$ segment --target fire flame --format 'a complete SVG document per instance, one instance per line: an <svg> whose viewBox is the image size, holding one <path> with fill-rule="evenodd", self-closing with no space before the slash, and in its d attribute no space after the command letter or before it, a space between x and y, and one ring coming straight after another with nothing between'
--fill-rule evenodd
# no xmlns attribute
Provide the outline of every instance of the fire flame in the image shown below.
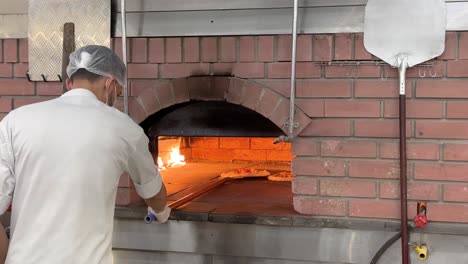
<svg viewBox="0 0 468 264"><path fill-rule="evenodd" d="M168 162L168 166L171 167L177 166L180 165L182 166L186 164L184 155L180 155L180 151L179 148L172 148L172 150L170 154L170 158Z"/></svg>
<svg viewBox="0 0 468 264"><path fill-rule="evenodd" d="M179 148L174 147L170 153L169 158L166 163L164 163L162 158L160 157L157 158L157 164L159 169L161 170L165 170L170 167L182 166L186 165L185 158L185 156L180 154L180 152Z"/></svg>
<svg viewBox="0 0 468 264"><path fill-rule="evenodd" d="M163 137L158 139L158 157L156 162L159 169L161 170L165 170L171 167L182 166L186 165L185 159L184 155L181 155L180 151L183 143L181 138Z"/></svg>
<svg viewBox="0 0 468 264"><path fill-rule="evenodd" d="M166 168L163 162L161 157L158 157L157 160L157 165L159 169L163 170L167 169Z"/></svg>

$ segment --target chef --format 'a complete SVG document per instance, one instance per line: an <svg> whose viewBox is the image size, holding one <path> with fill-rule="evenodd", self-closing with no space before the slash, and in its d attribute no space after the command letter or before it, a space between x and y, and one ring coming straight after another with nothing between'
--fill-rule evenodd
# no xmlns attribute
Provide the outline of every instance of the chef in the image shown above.
<svg viewBox="0 0 468 264"><path fill-rule="evenodd" d="M125 79L125 65L111 49L102 46L90 45L81 48L72 53L67 68L67 92L57 99L25 106L11 111L0 123L0 210L2 215L12 204L10 240L5 264L61 264L65 263L108 264L112 263L111 247L116 194L120 177L125 171L130 175L139 196L143 198L160 224L167 221L171 210L166 204L166 190L148 148L148 139L142 129L125 114L112 107L122 90ZM5 253L6 237L1 233L0 241Z"/></svg>

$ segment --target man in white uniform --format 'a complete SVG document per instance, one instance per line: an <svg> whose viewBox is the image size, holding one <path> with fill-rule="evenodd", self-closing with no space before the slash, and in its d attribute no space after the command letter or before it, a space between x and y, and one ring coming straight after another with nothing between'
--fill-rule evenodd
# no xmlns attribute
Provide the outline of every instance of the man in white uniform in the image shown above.
<svg viewBox="0 0 468 264"><path fill-rule="evenodd" d="M10 112L0 123L0 213L4 214L11 202L12 206L11 223L11 238L6 259L6 264L112 264L111 247L116 194L119 178L125 172L129 172L138 193L154 211L160 223L167 221L171 210L166 206L166 191L148 148L148 139L141 128L125 114L110 106L122 90L122 86L125 81L125 66L112 50L101 46L86 46L70 54L70 63L67 68L69 92L54 100L25 106Z"/></svg>

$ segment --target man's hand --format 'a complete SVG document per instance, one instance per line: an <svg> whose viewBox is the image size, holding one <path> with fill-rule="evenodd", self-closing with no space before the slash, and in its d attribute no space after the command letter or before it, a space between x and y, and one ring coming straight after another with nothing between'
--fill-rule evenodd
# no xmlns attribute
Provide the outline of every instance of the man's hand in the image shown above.
<svg viewBox="0 0 468 264"><path fill-rule="evenodd" d="M161 190L154 196L148 199L144 199L148 207L148 214L145 218L145 223L153 223L151 222L163 223L167 221L170 215L171 209L167 205L167 196L166 189L164 184L162 184Z"/></svg>
<svg viewBox="0 0 468 264"><path fill-rule="evenodd" d="M148 207L148 217L144 220L148 223L154 222L159 223L166 223L170 216L171 210L167 205L163 210L159 212L155 212L151 207ZM154 217L154 218L150 215L152 214Z"/></svg>

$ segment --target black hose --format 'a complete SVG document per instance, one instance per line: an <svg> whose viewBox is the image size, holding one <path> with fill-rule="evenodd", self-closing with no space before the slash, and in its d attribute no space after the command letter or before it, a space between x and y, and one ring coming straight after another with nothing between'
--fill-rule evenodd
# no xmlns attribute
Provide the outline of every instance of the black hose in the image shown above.
<svg viewBox="0 0 468 264"><path fill-rule="evenodd" d="M385 242L382 246L376 253L372 259L370 263L371 264L377 264L377 263L380 258L388 248L398 240L401 236L401 231L399 231L399 232L392 236L389 240Z"/></svg>

